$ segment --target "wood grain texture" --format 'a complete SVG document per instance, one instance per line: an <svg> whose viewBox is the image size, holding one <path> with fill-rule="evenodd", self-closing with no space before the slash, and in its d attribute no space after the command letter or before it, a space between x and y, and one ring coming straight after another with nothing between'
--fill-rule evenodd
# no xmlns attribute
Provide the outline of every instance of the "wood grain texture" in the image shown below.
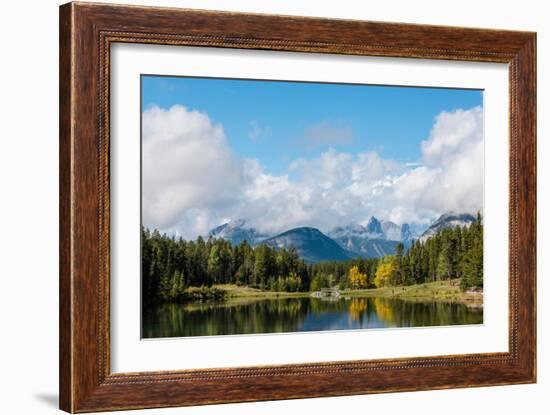
<svg viewBox="0 0 550 415"><path fill-rule="evenodd" d="M72 386L73 382L72 357L72 341L71 300L72 296L71 281L71 259L72 249L70 233L71 223L71 152L72 130L71 123L73 118L71 109L72 95L71 81L72 77L71 71L72 39L72 23L70 9L67 7L60 10L59 69L60 84L59 89L60 108L59 119L60 143L59 168L60 172L59 181L60 194L59 205L59 250L60 254L59 263L60 276L59 291L59 341L60 357L59 362L60 384L60 407L68 411L72 409Z"/></svg>
<svg viewBox="0 0 550 415"><path fill-rule="evenodd" d="M228 13L159 8L71 3L60 8L60 408L69 412L79 412L328 396L534 382L536 377L535 293L536 289L536 37L534 33L356 21ZM291 51L509 63L510 71L510 313L509 352L459 356L316 363L276 366L137 373L110 373L109 312L109 199L109 89L110 45L117 42L160 44Z"/></svg>

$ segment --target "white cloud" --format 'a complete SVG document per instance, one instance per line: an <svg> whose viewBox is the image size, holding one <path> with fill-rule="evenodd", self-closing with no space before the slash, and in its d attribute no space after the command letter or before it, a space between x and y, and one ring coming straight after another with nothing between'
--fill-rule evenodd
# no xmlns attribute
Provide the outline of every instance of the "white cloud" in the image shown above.
<svg viewBox="0 0 550 415"><path fill-rule="evenodd" d="M407 172L398 179L394 187L395 206L405 206L407 202L416 215L427 219L432 215L452 210L474 212L482 209L483 199L483 179L484 157L483 132L483 112L481 107L476 107L469 110L458 110L454 112L443 112L437 117L429 138L421 143L423 165Z"/></svg>
<svg viewBox="0 0 550 415"><path fill-rule="evenodd" d="M143 220L145 225L165 229L171 229L180 222L194 209L202 209L201 215L193 218L205 221L209 211L232 204L238 196L232 189L240 187L244 179L241 162L231 151L227 143L222 126L213 124L206 114L196 111L191 111L182 106L176 105L167 110L155 106L143 112L143 146L142 150L143 188Z"/></svg>
<svg viewBox="0 0 550 415"><path fill-rule="evenodd" d="M469 110L464 110L460 109L453 112L441 112L437 117L428 140L422 141L421 145L423 162L427 165L431 165L440 166L453 161L458 155L475 151L474 147L482 143L483 135L483 111L481 107L476 107Z"/></svg>
<svg viewBox="0 0 550 415"><path fill-rule="evenodd" d="M483 117L481 108L440 113L436 118L430 136L421 143L422 156L418 163L402 163L381 157L377 152L351 153L339 152L331 148L315 158L295 160L289 163L288 174L272 175L266 172L258 160L242 159L231 153L222 126L213 123L206 114L176 106L166 110L154 107L143 113L143 212L146 225L192 238L229 219L245 218L249 224L265 232L277 232L298 226L315 226L326 232L335 226L351 222L366 223L371 215L398 223L427 224L441 213L452 210L472 212L482 208L483 186Z"/></svg>
<svg viewBox="0 0 550 415"><path fill-rule="evenodd" d="M264 173L262 168L258 160L245 159L244 162L244 170L247 180L248 185L244 189L244 193L249 201L255 201L263 198L268 199L289 189L288 175L278 176L274 176Z"/></svg>

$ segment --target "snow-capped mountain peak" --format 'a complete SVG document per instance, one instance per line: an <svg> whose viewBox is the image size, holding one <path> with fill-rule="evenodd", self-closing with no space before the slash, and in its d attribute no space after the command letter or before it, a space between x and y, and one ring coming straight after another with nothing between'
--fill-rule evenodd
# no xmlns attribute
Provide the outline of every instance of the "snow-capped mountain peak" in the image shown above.
<svg viewBox="0 0 550 415"><path fill-rule="evenodd" d="M385 255L391 255L395 253L395 249L398 243L402 242L406 247L410 246L411 241L416 238L416 235L407 223L400 226L390 221L380 221L375 217L371 217L367 225L353 224L337 227L327 234L346 249L367 257L381 257Z"/></svg>
<svg viewBox="0 0 550 415"><path fill-rule="evenodd" d="M246 223L245 219L236 219L223 224L213 229L209 232L208 236L214 238L220 238L225 239L236 245L246 240L249 244L253 245L269 237L269 235L262 234L252 227L245 227Z"/></svg>
<svg viewBox="0 0 550 415"><path fill-rule="evenodd" d="M365 229L370 238L384 238L384 232L382 228L381 222L376 218L372 216L366 226Z"/></svg>
<svg viewBox="0 0 550 415"><path fill-rule="evenodd" d="M243 219L235 219L216 227L210 231L210 234L224 234L235 230L244 228L246 221Z"/></svg>
<svg viewBox="0 0 550 415"><path fill-rule="evenodd" d="M344 226L339 226L335 228L327 234L333 238L336 238L344 236L364 236L367 232L365 227L361 225L357 224L351 224Z"/></svg>
<svg viewBox="0 0 550 415"><path fill-rule="evenodd" d="M448 212L443 214L435 221L434 221L422 235L419 240L423 242L428 239L441 230L448 228L453 228L457 226L463 227L470 225L476 221L476 217L469 213Z"/></svg>

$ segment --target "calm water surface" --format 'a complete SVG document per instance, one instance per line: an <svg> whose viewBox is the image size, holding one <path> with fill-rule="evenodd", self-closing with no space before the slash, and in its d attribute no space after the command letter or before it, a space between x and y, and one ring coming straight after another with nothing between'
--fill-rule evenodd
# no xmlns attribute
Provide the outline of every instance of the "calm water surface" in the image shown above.
<svg viewBox="0 0 550 415"><path fill-rule="evenodd" d="M232 300L220 302L195 302L183 304L164 304L144 310L142 337L148 338L244 334L319 331L328 330L409 327L472 324L483 324L483 309L462 304L437 302L409 302L400 300L383 298L301 298Z"/></svg>

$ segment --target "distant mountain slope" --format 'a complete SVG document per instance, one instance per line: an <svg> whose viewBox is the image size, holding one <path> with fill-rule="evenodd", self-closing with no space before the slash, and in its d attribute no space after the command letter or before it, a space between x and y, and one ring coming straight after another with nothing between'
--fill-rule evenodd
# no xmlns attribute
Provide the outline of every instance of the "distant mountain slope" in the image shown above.
<svg viewBox="0 0 550 415"><path fill-rule="evenodd" d="M412 230L409 224L405 223L401 226L400 231L400 240L404 242L407 241L411 241L418 238L417 234Z"/></svg>
<svg viewBox="0 0 550 415"><path fill-rule="evenodd" d="M461 213L449 212L442 215L428 227L425 232L421 235L420 239L421 243L428 239L434 235L438 232L444 229L453 227L458 226L462 227L471 225L472 223L476 221L476 217L474 215L467 213Z"/></svg>
<svg viewBox="0 0 550 415"><path fill-rule="evenodd" d="M406 248L410 247L411 241L417 237L408 224L404 224L400 226L390 221L380 221L374 217L371 218L366 226L354 224L334 229L327 234L344 248L350 251L355 252L364 257L372 258L376 258L395 254L395 250L398 243L402 242Z"/></svg>
<svg viewBox="0 0 550 415"><path fill-rule="evenodd" d="M317 229L309 227L303 227L291 229L272 237L246 225L246 221L242 219L230 221L211 230L207 236L226 239L235 245L245 241L254 246L264 243L269 246L279 248L283 247L287 249L294 246L302 258L307 262L312 263L335 260L345 260L357 257L376 258L395 254L396 246L401 242L407 250L415 239L423 241L429 238L441 229L458 225L463 226L470 224L476 220L473 215L465 213L447 213L442 215L419 237L409 224L405 223L400 226L390 221L381 221L372 216L366 225L352 224L335 228L326 235Z"/></svg>
<svg viewBox="0 0 550 415"><path fill-rule="evenodd" d="M351 234L349 235L342 235L334 239L341 247L349 251L355 252L363 257L374 258L382 257L386 255L393 255L395 252L395 248L400 241L392 241L380 238L373 239L363 236L355 234Z"/></svg>
<svg viewBox="0 0 550 415"><path fill-rule="evenodd" d="M236 245L244 241L248 242L250 245L254 245L269 237L269 235L262 234L253 228L245 227L246 223L245 219L238 219L219 226L211 230L208 235L209 237L226 239L234 245Z"/></svg>
<svg viewBox="0 0 550 415"><path fill-rule="evenodd" d="M348 251L342 247L336 242L315 228L305 227L301 227L286 231L276 236L266 239L260 243L276 248L287 248L294 247L298 252L301 258L308 263L315 263L325 261L336 261L352 259L358 256L356 253Z"/></svg>

